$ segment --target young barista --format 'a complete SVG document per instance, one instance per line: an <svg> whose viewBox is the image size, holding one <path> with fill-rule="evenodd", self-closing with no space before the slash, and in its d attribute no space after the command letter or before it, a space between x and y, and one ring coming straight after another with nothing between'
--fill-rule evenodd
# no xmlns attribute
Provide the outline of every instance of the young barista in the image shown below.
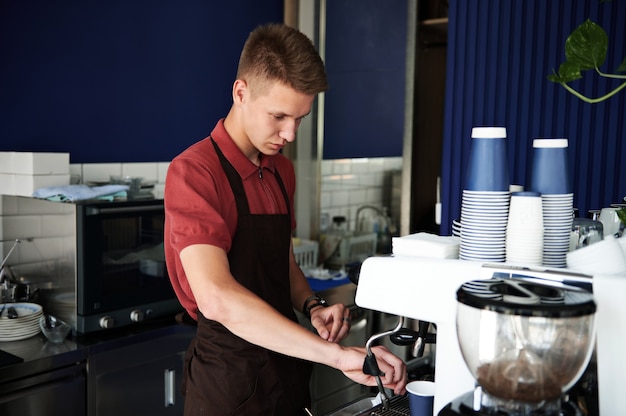
<svg viewBox="0 0 626 416"><path fill-rule="evenodd" d="M310 403L309 390L310 362L322 363L340 370L355 382L375 386L375 379L361 372L366 354L364 348L342 346L337 343L347 335L350 328L349 311L342 304L330 305L314 295L294 258L290 237L295 225L293 206L295 178L293 165L279 152L286 144L293 141L302 119L309 114L316 95L327 88L324 66L314 46L305 35L285 25L271 24L254 29L245 43L232 89L233 104L225 119L219 120L210 136L190 147L171 162L166 179L165 196L166 221L165 247L168 270L176 294L190 316L197 321L197 333L188 350L183 384L186 415L302 415ZM398 394L404 393L407 378L405 364L383 347L376 347L375 351L384 385ZM297 323L294 307L309 316L316 335Z"/></svg>

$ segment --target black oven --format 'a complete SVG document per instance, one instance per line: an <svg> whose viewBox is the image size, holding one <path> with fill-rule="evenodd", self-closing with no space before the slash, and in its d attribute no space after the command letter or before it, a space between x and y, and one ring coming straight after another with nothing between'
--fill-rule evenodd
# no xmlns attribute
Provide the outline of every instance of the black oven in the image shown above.
<svg viewBox="0 0 626 416"><path fill-rule="evenodd" d="M151 318L173 315L182 309L171 286L165 265L163 242L164 222L164 200L130 200L110 202L80 203L76 205L76 332L85 333L135 324Z"/></svg>

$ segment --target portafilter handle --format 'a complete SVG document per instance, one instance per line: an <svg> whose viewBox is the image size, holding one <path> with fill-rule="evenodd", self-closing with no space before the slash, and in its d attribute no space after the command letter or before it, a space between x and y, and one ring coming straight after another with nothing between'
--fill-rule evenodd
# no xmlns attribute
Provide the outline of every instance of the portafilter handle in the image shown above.
<svg viewBox="0 0 626 416"><path fill-rule="evenodd" d="M382 400L382 405L385 410L389 410L389 402L390 398L388 397L381 380L380 376L385 374L379 369L375 356L372 351L372 348L375 341L384 337L389 336L399 331L403 327L404 319L401 315L398 319L398 324L391 330L372 335L367 341L365 346L367 354L363 366L363 373L374 376L376 380L378 389Z"/></svg>

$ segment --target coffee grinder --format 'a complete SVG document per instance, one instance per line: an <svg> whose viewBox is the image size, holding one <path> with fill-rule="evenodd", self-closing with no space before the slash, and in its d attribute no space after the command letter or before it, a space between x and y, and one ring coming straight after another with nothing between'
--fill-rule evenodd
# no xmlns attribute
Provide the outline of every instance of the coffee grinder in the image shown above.
<svg viewBox="0 0 626 416"><path fill-rule="evenodd" d="M593 351L595 339L595 316L596 306L591 293L581 288L554 283L549 284L529 278L475 280L464 283L457 291L457 328L458 340L464 360L476 381L476 388L454 400L441 410L440 416L474 415L522 416L529 415L581 415L585 409L578 401L565 396L586 369Z"/></svg>

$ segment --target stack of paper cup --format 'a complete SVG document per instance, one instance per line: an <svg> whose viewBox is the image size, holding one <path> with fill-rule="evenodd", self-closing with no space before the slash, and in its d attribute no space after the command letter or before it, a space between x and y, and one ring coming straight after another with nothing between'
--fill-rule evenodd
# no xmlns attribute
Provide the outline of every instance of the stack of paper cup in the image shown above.
<svg viewBox="0 0 626 416"><path fill-rule="evenodd" d="M466 182L462 197L461 216L461 242L459 252L459 258L465 260L504 262L506 257L505 244L510 197L508 168L506 146L506 129L502 127L477 127L472 129L472 142Z"/></svg>
<svg viewBox="0 0 626 416"><path fill-rule="evenodd" d="M511 194L510 206L506 234L506 263L518 263L528 265L543 265L543 248L544 230L542 204L541 194L535 192L516 192Z"/></svg>
<svg viewBox="0 0 626 416"><path fill-rule="evenodd" d="M533 165L531 179L531 190L541 193L543 213L544 230L543 265L551 267L566 267L566 256L569 250L573 215L573 195L570 184L567 157L568 139L534 139L533 144Z"/></svg>

